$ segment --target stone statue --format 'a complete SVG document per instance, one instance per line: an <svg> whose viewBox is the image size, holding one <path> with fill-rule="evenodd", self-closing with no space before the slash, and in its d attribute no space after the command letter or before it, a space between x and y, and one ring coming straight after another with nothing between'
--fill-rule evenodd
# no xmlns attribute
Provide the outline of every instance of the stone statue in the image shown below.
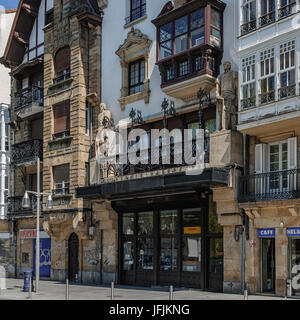
<svg viewBox="0 0 300 320"><path fill-rule="evenodd" d="M216 93L217 105L219 116L219 130L235 130L237 122L237 100L238 78L238 73L231 70L231 63L227 61L223 64L224 69L224 73L218 76L216 83Z"/></svg>

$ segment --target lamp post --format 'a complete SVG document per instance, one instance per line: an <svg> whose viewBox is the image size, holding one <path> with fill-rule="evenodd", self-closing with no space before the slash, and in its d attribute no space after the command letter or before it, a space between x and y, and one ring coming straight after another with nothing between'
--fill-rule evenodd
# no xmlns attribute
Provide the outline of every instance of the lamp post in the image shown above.
<svg viewBox="0 0 300 320"><path fill-rule="evenodd" d="M41 193L40 190L40 159L41 158L37 157L37 192L33 191L26 191L22 200L22 207L27 209L32 207L31 206L30 199L28 194L32 194L37 197L37 207L36 228L36 284L35 282L36 293L40 292L39 291L39 285L40 253L40 234L39 236L40 225L39 221L40 215L40 200L41 196L46 195L48 196L46 204L46 209L51 209L52 207L52 198L50 194Z"/></svg>

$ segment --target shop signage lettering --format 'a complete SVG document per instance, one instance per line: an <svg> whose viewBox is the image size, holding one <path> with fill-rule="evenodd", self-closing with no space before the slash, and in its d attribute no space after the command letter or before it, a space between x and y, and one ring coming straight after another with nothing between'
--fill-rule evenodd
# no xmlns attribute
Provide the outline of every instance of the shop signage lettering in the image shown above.
<svg viewBox="0 0 300 320"><path fill-rule="evenodd" d="M300 238L300 227L295 227L297 228L287 228L287 229L286 233L288 237L295 237L299 236Z"/></svg>
<svg viewBox="0 0 300 320"><path fill-rule="evenodd" d="M32 239L36 238L36 230L34 229L27 229L25 230L20 230L19 235L20 235L20 239Z"/></svg>
<svg viewBox="0 0 300 320"><path fill-rule="evenodd" d="M258 229L258 237L262 238L263 237L267 237L265 238L271 237L275 237L275 228L269 228L265 229Z"/></svg>

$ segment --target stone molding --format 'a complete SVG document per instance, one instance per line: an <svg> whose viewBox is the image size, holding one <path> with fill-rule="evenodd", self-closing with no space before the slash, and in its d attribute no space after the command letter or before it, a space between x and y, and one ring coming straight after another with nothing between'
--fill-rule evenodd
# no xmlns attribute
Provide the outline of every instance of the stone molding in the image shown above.
<svg viewBox="0 0 300 320"><path fill-rule="evenodd" d="M119 56L122 70L122 80L121 97L119 100L122 112L127 104L140 100L144 99L145 103L149 105L150 95L150 84L149 71L150 49L152 42L148 37L139 30L132 27L128 33L127 37L124 42L115 53ZM141 58L145 58L145 70L144 91L132 95L128 95L129 85L128 79L129 69L129 64Z"/></svg>

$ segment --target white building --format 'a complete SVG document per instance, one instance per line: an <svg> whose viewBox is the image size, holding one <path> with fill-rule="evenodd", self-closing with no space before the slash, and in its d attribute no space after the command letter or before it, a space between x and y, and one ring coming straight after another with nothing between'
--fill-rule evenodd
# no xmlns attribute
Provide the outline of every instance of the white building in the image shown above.
<svg viewBox="0 0 300 320"><path fill-rule="evenodd" d="M0 92L0 135L1 139L0 148L0 178L0 219L2 219L6 216L7 208L7 200L9 189L9 179L10 145L10 126L8 125L10 121L9 113L10 93L10 82L9 69L5 68L1 63L0 68L0 77L1 81ZM6 10L0 6L0 57L2 57L5 49L9 34L14 18L16 10Z"/></svg>

